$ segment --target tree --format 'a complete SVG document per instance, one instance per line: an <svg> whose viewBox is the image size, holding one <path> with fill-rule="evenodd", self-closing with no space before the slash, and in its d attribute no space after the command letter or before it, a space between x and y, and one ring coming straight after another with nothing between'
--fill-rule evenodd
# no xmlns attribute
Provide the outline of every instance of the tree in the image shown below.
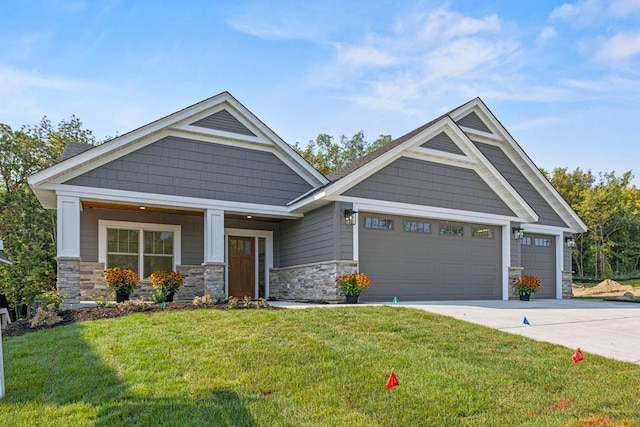
<svg viewBox="0 0 640 427"><path fill-rule="evenodd" d="M56 275L55 251L56 245L56 220L55 213L44 209L30 189L27 182L29 176L57 162L67 142L76 142L94 145L96 141L91 132L82 128L82 122L74 115L68 121L64 120L55 128L45 116L38 125L23 125L19 131L13 131L9 125L0 124L0 236L4 241L6 254L12 261L13 265L0 268L0 293L6 294L9 304L19 313L21 307L30 307L36 294L49 289Z"/></svg>
<svg viewBox="0 0 640 427"><path fill-rule="evenodd" d="M302 148L298 142L293 147L300 155L319 171L323 174L326 175L359 158L393 141L390 135L380 135L376 140L371 143L365 141L363 131L355 133L351 139L342 134L339 143L335 142L333 136L326 134L319 134L315 140L310 140L306 147Z"/></svg>

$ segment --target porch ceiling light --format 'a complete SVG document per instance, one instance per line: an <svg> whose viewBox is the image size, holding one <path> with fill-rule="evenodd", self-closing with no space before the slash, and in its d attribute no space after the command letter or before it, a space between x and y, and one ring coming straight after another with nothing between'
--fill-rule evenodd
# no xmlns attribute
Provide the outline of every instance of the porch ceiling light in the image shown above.
<svg viewBox="0 0 640 427"><path fill-rule="evenodd" d="M567 246L571 248L575 247L576 246L576 242L574 237L572 236L567 236L569 237L565 237L565 241Z"/></svg>
<svg viewBox="0 0 640 427"><path fill-rule="evenodd" d="M524 238L524 231L522 228L518 227L513 227L512 229L513 235L515 240L520 240Z"/></svg>
<svg viewBox="0 0 640 427"><path fill-rule="evenodd" d="M356 219L357 211L355 211L351 209L345 209L344 212L344 217L345 225L354 226L356 223Z"/></svg>

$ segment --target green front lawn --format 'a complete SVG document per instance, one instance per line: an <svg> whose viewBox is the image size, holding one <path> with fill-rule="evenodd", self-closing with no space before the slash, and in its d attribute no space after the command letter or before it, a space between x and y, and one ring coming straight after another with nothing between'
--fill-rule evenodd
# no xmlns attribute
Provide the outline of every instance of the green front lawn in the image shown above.
<svg viewBox="0 0 640 427"><path fill-rule="evenodd" d="M586 354L586 361L575 365L570 358L574 350L539 342L418 310L396 307L344 307L300 310L174 311L81 323L4 340L7 397L0 401L0 423L7 426L158 425L295 426L310 425L387 426L433 425L506 426L518 425L581 426L640 425L640 366ZM384 386L393 368L401 385L390 390Z"/></svg>

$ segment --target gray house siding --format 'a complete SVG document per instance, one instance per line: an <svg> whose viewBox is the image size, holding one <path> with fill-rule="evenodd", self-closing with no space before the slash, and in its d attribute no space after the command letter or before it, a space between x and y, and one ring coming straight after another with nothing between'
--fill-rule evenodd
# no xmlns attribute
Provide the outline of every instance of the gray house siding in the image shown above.
<svg viewBox="0 0 640 427"><path fill-rule="evenodd" d="M335 253L338 254L337 259L342 260L353 260L353 226L346 225L344 221L344 210L353 208L352 203L335 203L335 210L334 215L336 219L334 224L336 237L335 240L336 246ZM358 223L361 219L357 213L356 216L356 223Z"/></svg>
<svg viewBox="0 0 640 427"><path fill-rule="evenodd" d="M420 146L424 148L439 150L455 154L464 155L462 151L451 139L446 133L442 132L436 136L428 141Z"/></svg>
<svg viewBox="0 0 640 427"><path fill-rule="evenodd" d="M108 209L85 209L81 212L80 221L80 254L83 262L98 262L98 220L105 220L181 225L181 265L198 265L202 263L204 258L204 241L203 237L204 223L203 216L181 215L114 210Z"/></svg>
<svg viewBox="0 0 640 427"><path fill-rule="evenodd" d="M465 116L456 122L460 126L462 126L490 133L492 132L478 116L475 112L471 112L471 113Z"/></svg>
<svg viewBox="0 0 640 427"><path fill-rule="evenodd" d="M538 224L563 227L567 227L567 225L531 184L518 168L514 165L500 147L479 142L473 141L478 148L491 162L504 177L516 190L535 211L539 216Z"/></svg>
<svg viewBox="0 0 640 427"><path fill-rule="evenodd" d="M175 137L167 137L66 182L73 185L210 199L284 206L288 202L311 189L310 185L302 178L271 153Z"/></svg>
<svg viewBox="0 0 640 427"><path fill-rule="evenodd" d="M247 128L230 113L226 110L221 110L221 111L190 124L192 125L205 128L252 136L256 135Z"/></svg>
<svg viewBox="0 0 640 427"><path fill-rule="evenodd" d="M334 203L307 213L303 218L296 220L287 220L280 223L279 244L279 267L285 267L335 260L335 229L334 225L336 221Z"/></svg>
<svg viewBox="0 0 640 427"><path fill-rule="evenodd" d="M389 201L472 211L503 215L514 215L510 209L480 177L474 170L407 158L400 158L346 192L345 195L356 197Z"/></svg>

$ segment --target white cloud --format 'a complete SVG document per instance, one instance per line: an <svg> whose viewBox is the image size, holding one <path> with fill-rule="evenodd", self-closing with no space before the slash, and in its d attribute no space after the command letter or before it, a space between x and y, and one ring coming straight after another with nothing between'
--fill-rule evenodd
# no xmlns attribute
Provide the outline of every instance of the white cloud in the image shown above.
<svg viewBox="0 0 640 427"><path fill-rule="evenodd" d="M359 67L364 66L383 67L387 67L397 63L397 59L392 54L371 46L351 46L335 43L334 46L337 50L338 56L337 60L345 65Z"/></svg>
<svg viewBox="0 0 640 427"><path fill-rule="evenodd" d="M596 53L596 59L603 61L616 60L624 60L640 54L640 30L636 32L624 33L619 33L603 42Z"/></svg>
<svg viewBox="0 0 640 427"><path fill-rule="evenodd" d="M41 74L36 72L17 69L0 65L0 93L16 93L26 89L44 89L67 90L74 88L79 88L87 83L58 76Z"/></svg>
<svg viewBox="0 0 640 427"><path fill-rule="evenodd" d="M573 25L577 27L583 27L593 25L601 25L606 24L608 18L626 18L633 19L633 14L640 14L640 1L636 0L580 0L573 3L565 3L552 11L549 18L568 21Z"/></svg>
<svg viewBox="0 0 640 427"><path fill-rule="evenodd" d="M542 29L538 37L538 41L543 42L554 39L557 37L557 32L554 27L551 27L547 26Z"/></svg>

